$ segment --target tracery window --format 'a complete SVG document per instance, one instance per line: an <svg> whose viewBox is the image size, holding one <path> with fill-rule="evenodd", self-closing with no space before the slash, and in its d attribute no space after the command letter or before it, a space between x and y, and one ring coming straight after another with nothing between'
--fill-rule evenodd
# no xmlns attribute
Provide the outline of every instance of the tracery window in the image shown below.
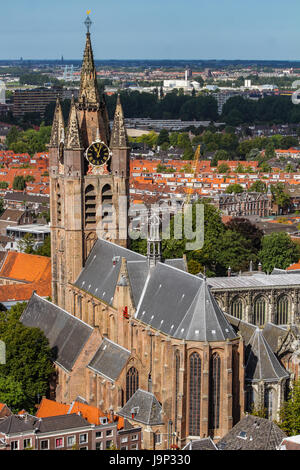
<svg viewBox="0 0 300 470"><path fill-rule="evenodd" d="M209 415L209 429L218 429L220 420L220 380L221 362L220 357L218 353L214 353L210 360L210 385L209 406L210 410Z"/></svg>
<svg viewBox="0 0 300 470"><path fill-rule="evenodd" d="M263 326L265 323L266 303L264 297L260 296L255 301L254 306L254 310L253 323L258 326Z"/></svg>
<svg viewBox="0 0 300 470"><path fill-rule="evenodd" d="M61 223L61 193L60 186L58 183L56 188L57 198L57 220L58 224Z"/></svg>
<svg viewBox="0 0 300 470"><path fill-rule="evenodd" d="M235 298L234 298L231 304L231 308L230 311L231 315L239 319L242 319L243 315L243 303L241 298L237 297Z"/></svg>
<svg viewBox="0 0 300 470"><path fill-rule="evenodd" d="M126 402L130 399L133 394L135 393L139 386L139 375L137 370L135 367L131 367L128 371L126 375Z"/></svg>
<svg viewBox="0 0 300 470"><path fill-rule="evenodd" d="M264 404L266 411L266 417L267 419L271 419L273 415L273 397L274 399L273 389L271 388L269 388L265 390Z"/></svg>
<svg viewBox="0 0 300 470"><path fill-rule="evenodd" d="M276 318L275 320L277 325L284 325L288 324L289 320L288 317L289 303L288 298L285 294L278 299L277 303L277 307Z"/></svg>
<svg viewBox="0 0 300 470"><path fill-rule="evenodd" d="M106 184L102 189L101 197L102 211L101 219L102 221L102 227L106 232L109 228L113 220L113 215L112 194L112 190L110 185Z"/></svg>
<svg viewBox="0 0 300 470"><path fill-rule="evenodd" d="M193 436L200 436L200 416L201 394L201 361L200 357L198 353L194 352L190 357L190 368L189 391L189 434Z"/></svg>

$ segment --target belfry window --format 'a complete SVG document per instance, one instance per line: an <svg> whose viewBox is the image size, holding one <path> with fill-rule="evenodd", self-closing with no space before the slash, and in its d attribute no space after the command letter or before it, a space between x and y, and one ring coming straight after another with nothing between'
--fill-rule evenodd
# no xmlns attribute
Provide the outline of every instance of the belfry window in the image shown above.
<svg viewBox="0 0 300 470"><path fill-rule="evenodd" d="M254 307L254 312L253 323L258 326L263 326L265 323L266 303L264 297L260 296L255 300Z"/></svg>
<svg viewBox="0 0 300 470"><path fill-rule="evenodd" d="M113 211L112 202L112 193L111 186L107 184L103 187L101 195L102 213L102 222L104 230L108 230L110 225L113 221L112 216L112 209Z"/></svg>
<svg viewBox="0 0 300 470"><path fill-rule="evenodd" d="M201 395L201 360L199 354L195 352L190 357L190 368L189 391L189 435L194 436L200 436L200 417Z"/></svg>
<svg viewBox="0 0 300 470"><path fill-rule="evenodd" d="M242 319L243 315L243 303L241 299L237 297L234 299L233 299L230 310L231 315L239 319Z"/></svg>
<svg viewBox="0 0 300 470"><path fill-rule="evenodd" d="M89 226L90 225L94 225L96 222L96 193L93 185L88 185L85 190L85 224Z"/></svg>
<svg viewBox="0 0 300 470"><path fill-rule="evenodd" d="M137 370L135 367L131 367L128 371L126 375L126 402L130 399L133 394L135 393L139 386L139 375Z"/></svg>
<svg viewBox="0 0 300 470"><path fill-rule="evenodd" d="M220 373L221 365L220 356L215 352L210 359L210 384L209 407L209 429L219 429L220 413L220 379L221 375Z"/></svg>
<svg viewBox="0 0 300 470"><path fill-rule="evenodd" d="M288 324L289 320L288 317L288 313L289 305L288 298L285 294L278 299L277 304L276 320L276 324L280 325L284 325Z"/></svg>

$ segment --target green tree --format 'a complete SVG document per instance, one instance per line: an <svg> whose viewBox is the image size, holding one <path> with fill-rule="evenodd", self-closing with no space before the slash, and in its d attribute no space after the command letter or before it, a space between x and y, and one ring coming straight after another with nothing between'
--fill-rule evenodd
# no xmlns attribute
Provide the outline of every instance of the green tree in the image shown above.
<svg viewBox="0 0 300 470"><path fill-rule="evenodd" d="M269 272L275 268L285 269L292 264L299 261L300 255L300 246L293 242L288 234L284 232L279 232L277 233L273 233L269 235L265 235L262 239L262 247L258 254L258 258L262 264L263 270Z"/></svg>
<svg viewBox="0 0 300 470"><path fill-rule="evenodd" d="M169 144L170 142L169 138L169 134L167 130L166 129L162 129L159 134L157 138L157 145L161 146L161 145L165 143Z"/></svg>
<svg viewBox="0 0 300 470"><path fill-rule="evenodd" d="M266 193L267 191L267 186L263 181L259 180L257 180L250 186L249 191L250 192L255 192Z"/></svg>
<svg viewBox="0 0 300 470"><path fill-rule="evenodd" d="M273 200L279 207L280 209L284 210L288 208L291 204L291 197L286 193L285 188L283 183L276 183L278 184L271 185L271 189Z"/></svg>
<svg viewBox="0 0 300 470"><path fill-rule="evenodd" d="M241 193L245 190L243 188L240 184L234 183L236 184L231 184L226 188L225 193L231 194L233 193L238 194L236 193Z"/></svg>
<svg viewBox="0 0 300 470"><path fill-rule="evenodd" d="M229 229L234 231L238 233L250 242L253 252L256 253L261 249L261 241L263 237L263 231L256 226L255 224L251 223L248 219L244 218L232 218L226 225Z"/></svg>
<svg viewBox="0 0 300 470"><path fill-rule="evenodd" d="M219 165L217 169L217 172L221 174L224 173L228 173L230 170L229 166L225 163L223 163Z"/></svg>
<svg viewBox="0 0 300 470"><path fill-rule="evenodd" d="M33 235L29 233L26 233L23 238L18 241L18 250L24 253L31 254L33 254L34 253L34 249L35 239Z"/></svg>
<svg viewBox="0 0 300 470"><path fill-rule="evenodd" d="M51 257L51 240L50 236L47 236L44 241L43 245L42 245L39 247L37 249L34 253L37 255L49 257Z"/></svg>
<svg viewBox="0 0 300 470"><path fill-rule="evenodd" d="M26 307L26 302L13 306L10 311L4 312L0 312L0 339L6 344L6 364L0 366L0 401L5 401L8 405L12 405L13 411L17 411L23 408L30 412L35 412L34 406L36 402L37 393L41 396L47 393L49 386L49 380L54 371L52 363L53 358L51 350L47 339L41 331L37 328L32 328L24 326L19 320L21 314Z"/></svg>
<svg viewBox="0 0 300 470"><path fill-rule="evenodd" d="M13 189L15 190L19 190L23 191L26 187L26 182L24 177L22 176L15 176L13 182Z"/></svg>
<svg viewBox="0 0 300 470"><path fill-rule="evenodd" d="M298 435L300 434L300 378L296 381L295 381L289 395L289 399L281 405L280 414L280 420L278 424L281 429L289 436Z"/></svg>

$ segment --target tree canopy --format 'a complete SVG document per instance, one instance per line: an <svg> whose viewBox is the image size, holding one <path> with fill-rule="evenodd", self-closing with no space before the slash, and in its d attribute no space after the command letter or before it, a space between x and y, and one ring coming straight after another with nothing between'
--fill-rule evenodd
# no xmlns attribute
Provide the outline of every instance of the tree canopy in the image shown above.
<svg viewBox="0 0 300 470"><path fill-rule="evenodd" d="M41 396L48 392L50 375L54 373L54 369L52 363L52 353L47 339L41 330L24 326L19 320L22 313L26 306L25 302L14 305L10 311L0 312L0 339L6 344L6 364L0 366L0 401L5 403L15 412L24 409L30 412L34 412L34 406L37 401L37 393Z"/></svg>
<svg viewBox="0 0 300 470"><path fill-rule="evenodd" d="M299 245L293 242L288 234L284 232L279 232L277 233L273 233L269 235L265 235L262 240L261 250L258 253L258 257L262 265L263 270L269 272L275 268L285 269L292 264L299 261L300 255L300 249Z"/></svg>

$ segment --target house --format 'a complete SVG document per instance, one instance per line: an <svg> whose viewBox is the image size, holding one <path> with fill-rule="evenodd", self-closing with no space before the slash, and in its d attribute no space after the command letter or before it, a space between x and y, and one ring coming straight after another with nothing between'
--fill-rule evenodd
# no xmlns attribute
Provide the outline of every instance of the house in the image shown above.
<svg viewBox="0 0 300 470"><path fill-rule="evenodd" d="M279 450L300 450L300 435L296 435L296 436L287 437L283 439L279 447Z"/></svg>
<svg viewBox="0 0 300 470"><path fill-rule="evenodd" d="M270 420L251 415L247 415L242 419L217 443L219 450L277 450L282 442L287 436L275 423Z"/></svg>

